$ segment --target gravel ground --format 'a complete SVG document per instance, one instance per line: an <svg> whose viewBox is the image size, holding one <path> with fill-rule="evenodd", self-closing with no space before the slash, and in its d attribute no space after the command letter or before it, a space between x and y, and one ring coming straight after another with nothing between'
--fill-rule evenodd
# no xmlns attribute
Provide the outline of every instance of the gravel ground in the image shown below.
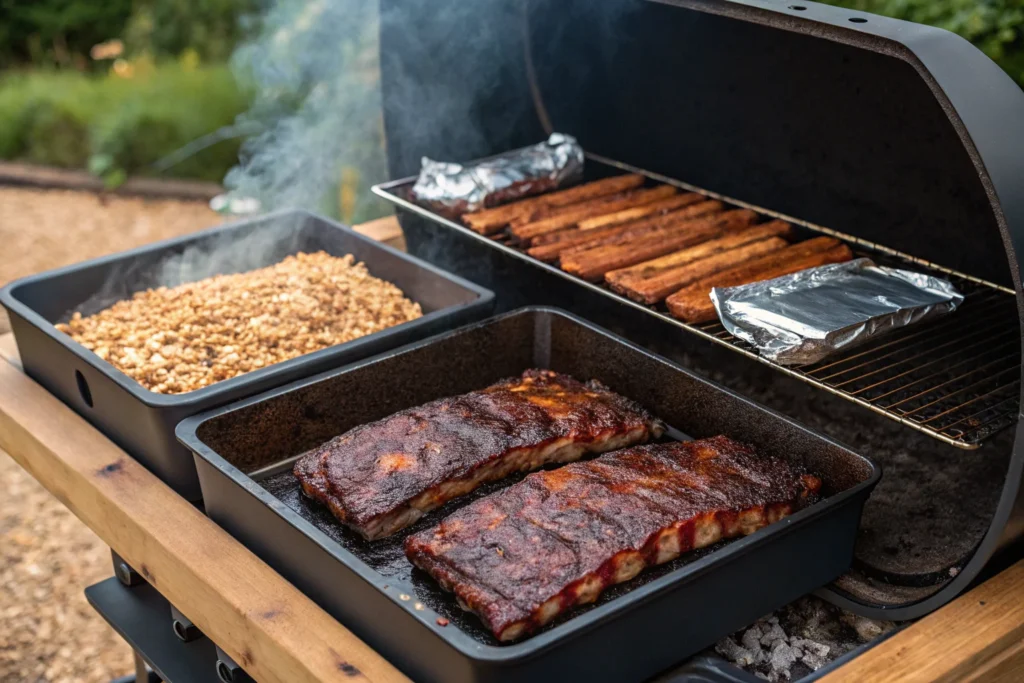
<svg viewBox="0 0 1024 683"><path fill-rule="evenodd" d="M112 576L109 550L101 541L4 453L0 454L0 683L103 683L132 671L131 650L88 605L82 592L86 586ZM0 187L0 284L25 275L192 231L217 223L221 218L201 203L116 197L102 198L90 193ZM0 333L7 331L7 318L0 312Z"/></svg>
<svg viewBox="0 0 1024 683"><path fill-rule="evenodd" d="M172 237L210 226L221 221L221 217L202 203L171 200L148 200L134 197L102 196L87 192L0 187L0 284L23 276ZM9 330L6 315L0 312L0 334Z"/></svg>
<svg viewBox="0 0 1024 683"><path fill-rule="evenodd" d="M0 450L0 478L5 494L0 501L0 681L7 683L105 682L133 670L131 650L87 603L82 591L86 586L110 577L112 573L109 550L95 535L4 453Z"/></svg>

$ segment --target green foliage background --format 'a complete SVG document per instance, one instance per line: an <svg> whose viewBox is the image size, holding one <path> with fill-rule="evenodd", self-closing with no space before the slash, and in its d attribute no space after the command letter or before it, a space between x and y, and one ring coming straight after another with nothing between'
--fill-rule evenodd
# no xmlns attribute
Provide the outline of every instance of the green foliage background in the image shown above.
<svg viewBox="0 0 1024 683"><path fill-rule="evenodd" d="M67 168L90 168L115 185L127 174L147 171L150 164L197 138L233 123L238 115L248 108L249 95L241 89L226 66L187 66L172 62L156 67L136 67L131 79L111 74L84 75L73 71L37 71L8 73L0 79L0 158L16 159ZM236 163L240 139L232 139L213 145L171 169L173 175L217 181Z"/></svg>
<svg viewBox="0 0 1024 683"><path fill-rule="evenodd" d="M227 61L237 43L251 26L266 2L262 0L0 0L0 69L31 65L37 67L68 67L84 70L102 69L104 65L90 62L89 51L94 45L113 38L122 38L128 47L128 56L148 54L157 59L179 57L186 51L195 51L203 61Z"/></svg>
<svg viewBox="0 0 1024 683"><path fill-rule="evenodd" d="M341 196L362 196L363 185L383 173L376 74L373 0L355 0L358 12L339 11L338 39L321 61L340 60L338 70L323 72L309 56L306 34L316 35L317 22L300 22L307 4L321 11L335 0L305 3L301 0L0 0L0 157L72 168L87 168L115 184L130 173L156 173L221 181L239 160L238 120L255 125L253 141L297 134L274 123L300 111L300 117L320 111L314 94L323 90L340 103L332 117L346 122L337 132L321 124L322 138L345 148L337 156L353 186L342 185ZM941 27L972 41L1024 87L1024 0L823 0L830 4ZM198 139L223 133L222 137L195 155L165 168L154 164ZM125 49L116 69L112 60L92 60L91 47L115 38L122 40ZM243 169L254 169L253 145L243 148ZM233 73L252 73L256 89L239 83ZM278 26L286 26L287 40L278 41ZM272 178L264 189L288 186ZM303 73L296 86L293 69ZM327 157L335 147L321 145ZM289 83L275 83L278 73ZM275 55L274 50L298 54Z"/></svg>
<svg viewBox="0 0 1024 683"><path fill-rule="evenodd" d="M151 165L196 139L229 126L249 107L251 95L237 82L226 62L259 16L260 0L0 0L0 157L69 168L88 168L114 186L129 174L155 172ZM237 161L241 138L229 136L166 170L169 175L219 181ZM89 54L94 45L120 38L124 50L117 66L112 59L93 60Z"/></svg>
<svg viewBox="0 0 1024 683"><path fill-rule="evenodd" d="M149 53L159 56L179 56L192 49L205 62L224 62L229 59L237 43L249 33L263 5L258 0L135 0L132 14L125 27L123 35L130 54Z"/></svg>
<svg viewBox="0 0 1024 683"><path fill-rule="evenodd" d="M957 33L977 46L1004 69L1019 84L1024 88L1024 0L821 0L825 3L934 26Z"/></svg>
<svg viewBox="0 0 1024 683"><path fill-rule="evenodd" d="M39 66L73 66L83 69L89 67L88 52L92 46L120 34L131 15L133 0L0 0L0 69L22 64L31 64Z"/></svg>

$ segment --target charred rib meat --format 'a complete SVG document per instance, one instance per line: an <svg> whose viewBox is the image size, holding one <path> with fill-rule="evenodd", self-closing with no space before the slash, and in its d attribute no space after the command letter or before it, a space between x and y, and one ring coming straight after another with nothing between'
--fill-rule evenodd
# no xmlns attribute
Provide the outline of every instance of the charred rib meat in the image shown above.
<svg viewBox="0 0 1024 683"><path fill-rule="evenodd" d="M405 543L408 558L456 595L461 605L477 614L500 641L513 641L544 625L574 605L592 602L609 586L632 579L646 567L670 561L686 551L712 544L721 539L749 534L785 516L817 494L821 481L780 460L756 456L752 449L722 436L705 440L633 447L553 470L535 473L514 485L461 508L436 527L411 536Z"/></svg>
<svg viewBox="0 0 1024 683"><path fill-rule="evenodd" d="M599 453L643 442L662 433L662 425L638 405L594 381L584 383L548 370L527 370L521 377L502 381L487 388L459 396L441 399L350 430L299 459L293 470L307 496L328 505L338 519L368 539L383 538L416 521L427 512L486 483L519 471L530 471L550 463L572 462L587 453Z"/></svg>

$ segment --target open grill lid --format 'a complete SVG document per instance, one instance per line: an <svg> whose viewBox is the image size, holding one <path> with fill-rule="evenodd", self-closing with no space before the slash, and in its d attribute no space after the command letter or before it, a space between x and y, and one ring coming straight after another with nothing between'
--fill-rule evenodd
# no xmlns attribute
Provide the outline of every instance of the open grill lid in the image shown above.
<svg viewBox="0 0 1024 683"><path fill-rule="evenodd" d="M998 67L964 40L945 31L811 3L788 5L781 0L667 0L663 3L634 0L486 0L446 11L425 0L384 0L382 68L391 177L416 174L422 154L445 159L473 159L535 142L545 136L544 125L578 136L585 150L860 237L1011 288L1018 278L1012 240L1024 245L1024 191L1018 182L1024 167L1024 94ZM402 31L407 40L389 40L389 31ZM410 22L416 24L415 39L408 40ZM466 28L453 34L452 20Z"/></svg>
<svg viewBox="0 0 1024 683"><path fill-rule="evenodd" d="M508 149L557 128L578 136L593 159L613 159L845 235L914 256L913 260L969 275L995 287L983 292L992 302L975 297L935 349L925 339L850 361L788 372L959 447L976 448L991 434L1016 420L1021 386L1011 299L998 296L998 289L1013 293L1018 277L1010 226L1022 224L1024 199L1015 182L1024 163L1011 150L1024 147L1019 122L1024 94L1004 73L966 41L941 30L825 6L713 0L612 1L489 0L472 7L423 12L418 0L393 0L384 13L382 57L391 166L395 175L414 175L423 152L448 159L467 159ZM397 17L416 16L416 40L404 42L387 39ZM707 338L722 341L721 326L710 325ZM424 84L429 84L429 106L423 106ZM467 30L453 37L452 23Z"/></svg>
<svg viewBox="0 0 1024 683"><path fill-rule="evenodd" d="M617 0L481 0L475 3L382 0L381 63L389 162L392 178L417 174L422 154L441 159L467 160L534 143L553 130L574 134L589 152L676 179L900 251L1016 292L1019 318L1022 286L1016 253L1024 244L1024 94L1000 69L966 41L941 30L798 0ZM1024 501L1014 514L1024 468L1024 442L1020 433L1005 432L971 455L872 421L868 413L845 410L820 391L806 417L820 428L856 444L891 468L866 510L865 546L882 565L906 566L911 583L896 585L853 578L825 591L830 600L861 613L898 619L919 617L959 593L978 575L996 549L1024 537ZM915 522L908 532L893 514L922 509L901 503L908 490L885 485L899 479L921 496L966 518L963 524ZM965 559L943 576L926 576L908 537L930 535L929 546L962 545ZM778 384L777 398L801 402L803 395L766 370L733 361L727 367L710 365L737 385ZM716 358L695 339L675 339L689 353ZM954 498L991 500L979 506L949 502ZM961 482L952 487L937 484L943 478Z"/></svg>

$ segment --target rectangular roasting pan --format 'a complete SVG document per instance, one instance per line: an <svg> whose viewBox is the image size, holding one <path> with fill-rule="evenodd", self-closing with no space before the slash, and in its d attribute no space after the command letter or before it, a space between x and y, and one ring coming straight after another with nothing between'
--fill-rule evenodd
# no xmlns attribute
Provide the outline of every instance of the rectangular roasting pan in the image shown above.
<svg viewBox="0 0 1024 683"><path fill-rule="evenodd" d="M645 680L776 608L832 580L850 566L862 506L881 474L868 459L568 313L546 308L526 308L472 325L185 420L177 429L179 439L194 452L207 514L415 680L443 683L588 680L616 682ZM756 445L760 451L802 463L824 480L825 500L751 536L686 555L606 592L595 605L578 609L534 636L517 643L500 645L425 574L414 570L401 551L405 536L435 523L461 505L510 483L511 477L447 505L391 538L367 543L339 525L325 509L303 498L290 470L297 456L353 427L437 398L478 389L534 366L606 383L611 389L636 400L671 426L674 439L722 434Z"/></svg>
<svg viewBox="0 0 1024 683"><path fill-rule="evenodd" d="M287 211L246 220L17 280L0 290L0 302L7 308L25 371L190 501L199 500L200 492L192 457L175 439L174 427L185 417L345 364L488 315L493 308L493 293L415 257L402 253L322 217L301 211ZM135 293L158 285L175 285L215 275L245 271L271 265L294 253L319 250L338 256L353 254L375 276L392 282L424 309L422 318L357 339L232 378L189 393L172 395L153 393L55 328L54 323L66 321L75 310L89 315Z"/></svg>

